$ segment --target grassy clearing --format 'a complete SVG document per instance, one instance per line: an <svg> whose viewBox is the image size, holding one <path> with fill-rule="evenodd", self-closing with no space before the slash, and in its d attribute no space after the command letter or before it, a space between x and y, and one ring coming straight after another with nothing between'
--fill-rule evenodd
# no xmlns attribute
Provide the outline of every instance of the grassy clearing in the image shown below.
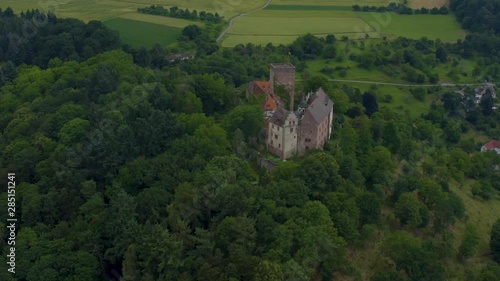
<svg viewBox="0 0 500 281"><path fill-rule="evenodd" d="M375 68L370 70L364 69L358 67L356 62L348 60L339 63L332 60L333 61L328 62L324 60L316 60L312 61L307 62L309 72L310 71L314 75L320 75L324 76L328 78L333 78L321 73L321 69L326 66L334 68L338 66L348 67L347 74L345 77L340 77L337 72L333 73L335 79L351 80L370 81L384 82L399 83L409 83L402 80L396 79L387 75Z"/></svg>
<svg viewBox="0 0 500 281"><path fill-rule="evenodd" d="M489 239L491 232L491 227L496 220L500 218L500 201L498 198L487 201L479 199L473 197L470 190L473 181L471 180L466 182L461 189L455 184L450 185L451 189L459 195L463 200L466 206L467 212L466 222L475 225L481 238L478 251L479 260L482 256L490 252L489 245ZM458 233L462 229L457 229Z"/></svg>
<svg viewBox="0 0 500 281"><path fill-rule="evenodd" d="M474 83L476 82L472 75L473 69L476 67L477 63L471 60L467 60L460 58L455 58L458 60L458 64L455 67L451 62L455 57L450 57L450 61L446 64L440 64L432 70L439 75L441 81L444 82L467 83ZM458 73L458 80L454 80L449 74L452 70L456 70Z"/></svg>
<svg viewBox="0 0 500 281"><path fill-rule="evenodd" d="M430 108L431 97L427 97L426 101L422 102L415 99L411 94L408 87L386 86L378 86L378 92L377 96L379 103L380 107L386 106L400 112L404 112L409 114L413 118L421 117L420 115L428 112ZM384 95L390 95L393 97L393 101L389 103L383 101Z"/></svg>
<svg viewBox="0 0 500 281"><path fill-rule="evenodd" d="M413 118L419 117L421 114L429 111L432 97L429 97L423 102L417 100L411 95L410 91L411 87L404 86L382 85L377 85L375 90L371 89L374 84L347 82L343 82L339 81L338 84L344 84L358 88L362 91L373 91L377 97L378 101L380 107L386 107L391 108L399 112L408 114ZM376 69L369 70L358 67L356 62L348 60L340 63L334 61L314 60L307 63L307 69L311 75L319 75L328 78L333 78L320 72L321 69L326 66L332 67L341 66L348 67L347 73L346 77L339 77L337 71L333 75L335 79L365 81L371 81L408 84L408 82L393 78ZM383 97L390 94L393 98L392 102L385 102Z"/></svg>
<svg viewBox="0 0 500 281"><path fill-rule="evenodd" d="M149 23L167 26L178 28L183 28L188 25L196 25L201 26L205 25L201 22L182 19L151 15L136 13L131 13L120 16L120 18Z"/></svg>
<svg viewBox="0 0 500 281"><path fill-rule="evenodd" d="M118 18L110 20L104 22L105 25L119 32L123 42L135 47L139 47L143 46L147 47L151 47L158 43L163 46L175 42L181 34L181 29L157 24L148 23L127 19Z"/></svg>
<svg viewBox="0 0 500 281"><path fill-rule="evenodd" d="M379 30L381 34L391 37L403 36L410 38L418 39L425 36L431 39L440 39L443 41L452 42L465 37L466 33L460 26L453 15L402 15L391 13L386 13L382 14L378 13L368 13L360 12L359 14L361 18L375 30Z"/></svg>

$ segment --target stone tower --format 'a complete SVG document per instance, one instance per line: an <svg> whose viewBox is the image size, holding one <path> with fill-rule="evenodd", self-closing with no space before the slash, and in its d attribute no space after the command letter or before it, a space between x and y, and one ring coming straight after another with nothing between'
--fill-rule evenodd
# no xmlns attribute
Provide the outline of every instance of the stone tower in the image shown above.
<svg viewBox="0 0 500 281"><path fill-rule="evenodd" d="M293 106L294 98L295 72L295 68L292 64L288 63L284 63L280 64L271 64L270 71L270 92L275 95L275 86L281 85L287 90L290 98L290 111L294 111L294 104Z"/></svg>

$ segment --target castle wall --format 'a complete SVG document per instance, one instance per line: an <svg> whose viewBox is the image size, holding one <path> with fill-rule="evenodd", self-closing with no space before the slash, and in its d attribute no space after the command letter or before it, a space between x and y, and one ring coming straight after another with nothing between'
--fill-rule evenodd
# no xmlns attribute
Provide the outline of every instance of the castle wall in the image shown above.
<svg viewBox="0 0 500 281"><path fill-rule="evenodd" d="M278 126L277 124L270 123L268 128L267 147L270 152L276 155L282 159L287 159L293 156L297 153L298 127L298 121L294 113L290 113L282 126Z"/></svg>
<svg viewBox="0 0 500 281"><path fill-rule="evenodd" d="M290 64L271 64L270 71L270 81L271 93L274 93L274 89L275 85L283 85L292 96L295 92L295 67Z"/></svg>
<svg viewBox="0 0 500 281"><path fill-rule="evenodd" d="M300 126L299 139L299 145L298 149L299 155L305 155L308 149L313 149L318 148L318 127L311 115L307 112L303 115Z"/></svg>

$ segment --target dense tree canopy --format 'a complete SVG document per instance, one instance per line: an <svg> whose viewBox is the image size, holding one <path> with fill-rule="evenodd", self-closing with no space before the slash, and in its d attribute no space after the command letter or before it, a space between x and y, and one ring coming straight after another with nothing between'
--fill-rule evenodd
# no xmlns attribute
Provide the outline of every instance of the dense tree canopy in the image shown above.
<svg viewBox="0 0 500 281"><path fill-rule="evenodd" d="M495 280L499 265L481 264L488 258L483 249L485 242L462 198L482 204L483 199L498 200L500 157L494 152L478 153L479 146L464 135L468 129L484 138L498 136L499 114L487 107L498 101L489 99L478 105L468 105L467 100L440 89L430 89L423 97L433 104L427 113L417 118L378 102L381 93L374 86L363 95L361 89L332 83L325 76L302 75L306 92L322 87L335 102L332 137L322 150L277 163L273 171L262 168L259 163L276 159L267 153L262 138L263 113L257 98L246 100L243 87L248 81L268 76L268 63L289 60L305 75L304 59L342 59L334 35L319 38L308 34L288 46L256 46L249 44L219 51L206 30L193 29L184 36L197 35L190 43L200 52L195 59L171 63L165 58L171 50L158 45L150 49L121 46L118 36L98 22L84 23L30 10L18 17L9 9L0 12L0 169L4 175L15 171L18 229L16 241L17 268L15 280L219 280L223 281L360 279L367 264L360 265L359 256L372 253L371 280L456 280L455 270L482 254L477 267L470 269L470 280ZM434 80L433 67L457 55L466 55L470 50L480 57L474 37L455 44L401 38L368 47L367 54L351 58L365 67L402 67L399 76L416 83ZM19 40L17 52L8 43L7 34L19 32L24 20L47 20L28 43ZM499 222L492 226L490 245L494 258L498 261ZM0 249L0 262L6 264L7 246ZM4 222L0 222L0 234L5 241L8 235ZM14 280L2 270L0 280ZM9 196L3 189L0 198L5 202ZM6 217L6 208L0 208L0 217Z"/></svg>

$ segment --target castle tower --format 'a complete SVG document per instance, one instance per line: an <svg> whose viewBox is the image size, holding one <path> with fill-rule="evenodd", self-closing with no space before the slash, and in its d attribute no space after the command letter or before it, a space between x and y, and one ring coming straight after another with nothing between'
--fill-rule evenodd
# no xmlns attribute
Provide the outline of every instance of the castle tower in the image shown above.
<svg viewBox="0 0 500 281"><path fill-rule="evenodd" d="M271 64L270 71L270 92L275 95L275 86L283 86L289 95L290 102L290 106L289 110L293 112L294 110L294 102L295 68L292 64L288 63L283 63L279 64Z"/></svg>

